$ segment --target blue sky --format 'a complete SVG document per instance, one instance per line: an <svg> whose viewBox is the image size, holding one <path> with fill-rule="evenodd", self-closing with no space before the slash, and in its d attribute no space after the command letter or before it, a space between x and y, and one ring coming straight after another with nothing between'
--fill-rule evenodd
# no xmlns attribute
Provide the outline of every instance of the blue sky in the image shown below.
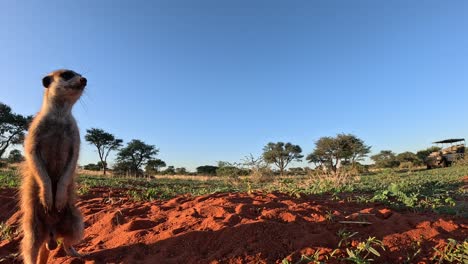
<svg viewBox="0 0 468 264"><path fill-rule="evenodd" d="M300 145L306 154L311 152L318 137L352 132L372 147L373 154L385 148L397 152L418 150L430 146L432 141L450 137L466 137L468 133L467 111L468 83L468 1L137 1L4 1L0 4L0 100L22 114L33 114L39 110L42 96L41 77L56 68L70 68L89 78L86 93L73 109L83 135L86 128L103 128L128 142L135 137L160 148L159 156L170 165L186 167L193 170L196 166L215 163L220 160L238 161L250 153L258 156L268 141L287 141ZM95 162L98 158L93 148L83 141L80 163Z"/></svg>

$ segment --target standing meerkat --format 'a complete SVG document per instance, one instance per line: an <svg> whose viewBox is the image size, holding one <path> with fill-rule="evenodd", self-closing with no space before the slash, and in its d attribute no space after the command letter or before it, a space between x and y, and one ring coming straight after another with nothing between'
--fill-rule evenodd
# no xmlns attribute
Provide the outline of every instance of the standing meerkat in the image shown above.
<svg viewBox="0 0 468 264"><path fill-rule="evenodd" d="M23 239L21 243L21 253L25 264L47 263L49 252L57 247L57 239L61 238L63 247L68 256L81 257L72 246L82 240L84 227L82 216L75 204L75 194L74 178L80 146L79 130L71 111L74 104L80 97L87 83L86 79L72 70L57 70L44 77L41 82L45 88L42 107L40 111L31 123L24 145L25 159L22 170L22 183L20 192L21 202Z"/></svg>

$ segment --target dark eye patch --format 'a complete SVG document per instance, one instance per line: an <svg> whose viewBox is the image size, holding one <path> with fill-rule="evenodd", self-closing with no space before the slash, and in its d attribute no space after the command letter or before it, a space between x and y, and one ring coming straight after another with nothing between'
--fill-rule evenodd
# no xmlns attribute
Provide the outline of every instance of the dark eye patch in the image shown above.
<svg viewBox="0 0 468 264"><path fill-rule="evenodd" d="M66 71L62 73L61 72L60 76L63 80L67 81L74 77L75 75L75 73L71 71Z"/></svg>
<svg viewBox="0 0 468 264"><path fill-rule="evenodd" d="M42 79L42 83L45 88L48 88L49 86L52 82L52 78L49 76L47 76Z"/></svg>

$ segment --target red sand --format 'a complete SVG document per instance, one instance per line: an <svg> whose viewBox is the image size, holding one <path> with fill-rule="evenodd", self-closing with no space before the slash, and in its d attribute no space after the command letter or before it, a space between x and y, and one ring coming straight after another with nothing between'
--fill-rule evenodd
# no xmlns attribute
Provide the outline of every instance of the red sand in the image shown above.
<svg viewBox="0 0 468 264"><path fill-rule="evenodd" d="M84 216L85 222L85 240L76 246L77 250L89 255L82 260L65 256L62 249L53 251L50 258L50 263L279 263L286 257L293 261L298 261L303 253L311 254L317 250L328 253L335 248L340 240L336 233L345 227L348 231L359 232L357 236L353 237L354 243L373 235L384 242L386 249L376 263L401 263L413 249L414 241L421 240L422 251L416 259L424 264L433 254L433 247L444 243L448 237L461 241L467 237L468 220L442 215L423 213L396 212L378 204L356 204L343 201L333 201L323 196L312 196L297 199L280 193L266 194L261 193L249 194L228 193L207 195L198 197L182 196L166 201L142 202L132 202L126 195L126 191L106 188L97 188L81 198L78 204ZM0 220L12 225L18 224L19 215L16 211L16 191L12 189L0 189ZM0 258L7 256L7 263L20 263L19 258L11 254L17 253L20 236L16 235L13 240L0 242ZM367 220L372 225L341 224L345 220ZM333 214L333 221L327 220L327 214Z"/></svg>

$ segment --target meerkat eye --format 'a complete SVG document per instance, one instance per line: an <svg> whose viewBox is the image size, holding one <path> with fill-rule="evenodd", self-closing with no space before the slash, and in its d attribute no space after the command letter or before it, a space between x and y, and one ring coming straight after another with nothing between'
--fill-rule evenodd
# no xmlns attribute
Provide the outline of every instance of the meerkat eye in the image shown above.
<svg viewBox="0 0 468 264"><path fill-rule="evenodd" d="M42 79L42 83L45 88L48 88L49 86L52 82L52 78L49 76L47 76Z"/></svg>
<svg viewBox="0 0 468 264"><path fill-rule="evenodd" d="M75 76L75 73L71 71L66 71L62 73L61 72L60 76L63 80L67 81L71 79Z"/></svg>

